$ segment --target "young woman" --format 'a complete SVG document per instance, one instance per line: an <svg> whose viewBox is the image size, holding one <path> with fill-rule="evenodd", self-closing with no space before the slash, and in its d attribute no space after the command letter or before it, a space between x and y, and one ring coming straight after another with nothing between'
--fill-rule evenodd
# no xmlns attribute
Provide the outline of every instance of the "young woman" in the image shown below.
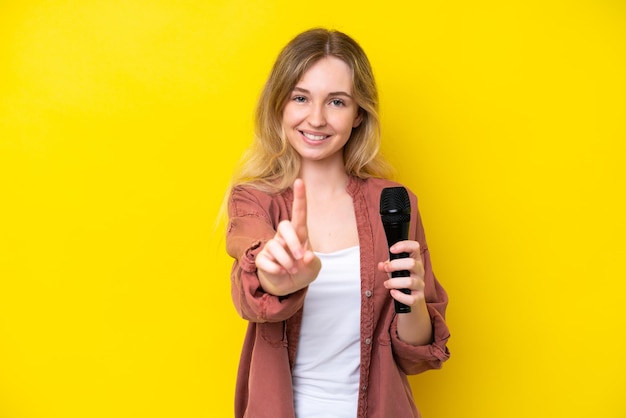
<svg viewBox="0 0 626 418"><path fill-rule="evenodd" d="M411 212L409 238L389 248L379 212L381 191L399 184L388 180L390 170L379 154L378 96L371 66L360 45L342 32L314 29L297 35L279 54L259 100L256 117L256 137L234 179L228 199L229 221L226 240L227 251L234 259L232 274L232 299L240 315L249 322L238 373L235 416L257 418L365 417L396 418L419 417L406 376L441 367L450 354L446 346L449 334L444 318L448 297L433 274L415 195L410 192ZM393 299L412 307L409 313L395 314ZM410 270L410 277L391 277L392 271ZM390 253L408 253L410 257L390 260ZM398 289L411 289L408 295Z"/></svg>

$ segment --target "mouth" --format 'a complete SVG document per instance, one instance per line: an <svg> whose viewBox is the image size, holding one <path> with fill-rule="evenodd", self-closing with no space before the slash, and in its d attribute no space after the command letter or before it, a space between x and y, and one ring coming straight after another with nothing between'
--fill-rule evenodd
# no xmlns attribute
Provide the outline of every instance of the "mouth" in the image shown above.
<svg viewBox="0 0 626 418"><path fill-rule="evenodd" d="M313 134L308 132L300 131L299 131L301 135L302 135L307 139L311 141L317 142L322 141L328 138L331 135L317 134Z"/></svg>

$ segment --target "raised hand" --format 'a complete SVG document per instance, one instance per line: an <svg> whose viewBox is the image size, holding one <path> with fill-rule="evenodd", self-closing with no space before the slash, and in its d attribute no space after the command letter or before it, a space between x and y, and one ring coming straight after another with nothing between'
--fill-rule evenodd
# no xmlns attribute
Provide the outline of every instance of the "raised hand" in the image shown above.
<svg viewBox="0 0 626 418"><path fill-rule="evenodd" d="M321 262L311 249L308 238L306 193L304 183L300 178L294 182L293 189L294 198L292 209L292 219L279 222L275 236L267 242L256 258L256 264L258 275L261 285L266 292L278 296L283 296L304 288L316 278L321 268Z"/></svg>

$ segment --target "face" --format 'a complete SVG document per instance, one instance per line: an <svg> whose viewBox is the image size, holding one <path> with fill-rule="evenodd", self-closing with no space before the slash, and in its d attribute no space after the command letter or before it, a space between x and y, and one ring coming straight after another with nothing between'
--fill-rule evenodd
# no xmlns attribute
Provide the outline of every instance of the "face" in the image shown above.
<svg viewBox="0 0 626 418"><path fill-rule="evenodd" d="M330 56L321 59L309 68L298 82L291 93L283 112L282 125L289 142L302 158L303 164L309 161L336 161L343 164L343 148L349 139L353 128L357 127L361 122L362 118L358 110L358 106L352 96L353 92L352 75L350 68L345 62L335 57Z"/></svg>

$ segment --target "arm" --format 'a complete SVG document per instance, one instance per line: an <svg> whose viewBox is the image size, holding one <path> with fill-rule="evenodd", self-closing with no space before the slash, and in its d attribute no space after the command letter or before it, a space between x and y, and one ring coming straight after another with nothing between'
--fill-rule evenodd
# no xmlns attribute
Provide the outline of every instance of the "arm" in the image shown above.
<svg viewBox="0 0 626 418"><path fill-rule="evenodd" d="M379 269L387 273L398 270L407 270L411 272L410 277L404 277L389 279L385 282L385 286L390 292L391 297L412 307L410 314L395 314L391 323L390 335L397 364L407 374L415 374L429 369L440 368L443 362L448 359L450 354L446 345L450 335L445 319L445 313L448 302L447 294L434 275L419 213L416 209L412 221L414 232L409 240L399 242L390 249L392 253L407 252L411 256L407 258L379 263ZM411 288L411 294L407 295L396 289ZM413 208L418 207L414 201Z"/></svg>
<svg viewBox="0 0 626 418"><path fill-rule="evenodd" d="M226 251L234 260L231 275L231 293L234 305L240 315L245 319L255 322L276 322L286 320L295 314L302 306L304 299L306 288L302 287L286 295L279 296L267 291L264 286L268 286L272 291L271 284L262 284L257 265L257 261L268 242L275 238L277 233L275 225L287 218L289 212L284 199L273 197L261 192L246 187L237 187L232 191L229 201L228 209L229 221L226 237Z"/></svg>

